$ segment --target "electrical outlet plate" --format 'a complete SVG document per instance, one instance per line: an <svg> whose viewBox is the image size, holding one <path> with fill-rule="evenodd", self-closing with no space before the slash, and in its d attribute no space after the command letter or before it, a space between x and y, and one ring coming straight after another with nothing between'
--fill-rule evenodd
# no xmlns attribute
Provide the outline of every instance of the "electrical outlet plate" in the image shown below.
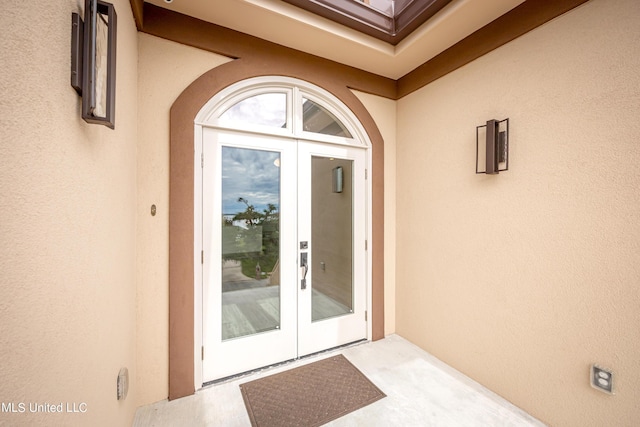
<svg viewBox="0 0 640 427"><path fill-rule="evenodd" d="M610 370L594 364L591 366L590 375L590 383L592 387L608 394L613 394L613 372Z"/></svg>

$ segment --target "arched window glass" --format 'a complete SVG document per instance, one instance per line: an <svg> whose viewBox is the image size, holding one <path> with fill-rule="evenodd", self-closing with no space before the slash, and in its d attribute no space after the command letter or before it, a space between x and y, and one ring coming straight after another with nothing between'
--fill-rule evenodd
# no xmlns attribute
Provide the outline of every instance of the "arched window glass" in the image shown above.
<svg viewBox="0 0 640 427"><path fill-rule="evenodd" d="M303 131L308 132L317 133L348 138L352 138L351 134L347 129L345 125L326 109L317 103L307 98L303 98Z"/></svg>
<svg viewBox="0 0 640 427"><path fill-rule="evenodd" d="M232 106L222 113L218 119L220 125L232 127L238 126L243 127L249 125L253 125L283 128L287 128L287 94L279 92L277 93L262 93L242 100Z"/></svg>
<svg viewBox="0 0 640 427"><path fill-rule="evenodd" d="M330 93L307 82L281 77L277 78L266 76L236 83L226 88L211 99L195 119L197 124L269 135L274 135L290 138L298 138L320 142L350 145L367 145L362 139L361 129L349 114L342 102Z"/></svg>

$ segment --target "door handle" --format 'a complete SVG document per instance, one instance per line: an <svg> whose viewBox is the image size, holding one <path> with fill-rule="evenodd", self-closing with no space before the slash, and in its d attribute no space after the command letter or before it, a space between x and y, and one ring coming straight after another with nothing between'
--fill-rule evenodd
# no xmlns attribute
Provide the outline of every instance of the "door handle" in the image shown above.
<svg viewBox="0 0 640 427"><path fill-rule="evenodd" d="M300 267L305 269L304 270L303 277L302 276L301 283L301 288L302 290L306 289L306 278L308 271L308 253L304 252L300 254Z"/></svg>

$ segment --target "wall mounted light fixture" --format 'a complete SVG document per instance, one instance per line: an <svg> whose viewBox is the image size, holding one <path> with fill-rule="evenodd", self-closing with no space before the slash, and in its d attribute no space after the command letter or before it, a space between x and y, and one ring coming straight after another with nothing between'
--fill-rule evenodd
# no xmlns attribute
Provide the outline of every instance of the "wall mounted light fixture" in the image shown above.
<svg viewBox="0 0 640 427"><path fill-rule="evenodd" d="M488 120L485 125L476 126L476 174L497 174L503 171L507 171L509 166L509 118L500 121L496 120ZM482 146L484 146L485 166L485 171L479 171L479 163L482 163ZM485 135L485 144L480 144L483 131Z"/></svg>
<svg viewBox="0 0 640 427"><path fill-rule="evenodd" d="M114 6L109 3L99 0L85 0L84 22L77 13L72 13L71 79L71 85L82 98L82 117L87 123L102 124L114 129L115 109L116 53L116 39L117 17Z"/></svg>
<svg viewBox="0 0 640 427"><path fill-rule="evenodd" d="M343 191L344 180L343 167L339 166L332 170L333 175L332 184L332 189L333 193L342 193Z"/></svg>

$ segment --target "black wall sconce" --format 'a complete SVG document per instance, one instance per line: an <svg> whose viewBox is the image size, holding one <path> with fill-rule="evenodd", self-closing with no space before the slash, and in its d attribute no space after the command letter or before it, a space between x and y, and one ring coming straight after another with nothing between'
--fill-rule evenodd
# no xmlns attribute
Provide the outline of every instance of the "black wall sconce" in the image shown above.
<svg viewBox="0 0 640 427"><path fill-rule="evenodd" d="M116 39L117 17L114 6L109 3L99 0L85 0L84 22L78 13L72 13L71 79L71 85L82 98L82 117L86 122L105 125L114 130L115 106L116 52Z"/></svg>
<svg viewBox="0 0 640 427"><path fill-rule="evenodd" d="M485 125L477 126L476 129L476 174L497 174L503 171L507 171L509 166L509 118L500 121L496 120L488 120ZM480 143L482 129L485 129L485 171L479 171Z"/></svg>

